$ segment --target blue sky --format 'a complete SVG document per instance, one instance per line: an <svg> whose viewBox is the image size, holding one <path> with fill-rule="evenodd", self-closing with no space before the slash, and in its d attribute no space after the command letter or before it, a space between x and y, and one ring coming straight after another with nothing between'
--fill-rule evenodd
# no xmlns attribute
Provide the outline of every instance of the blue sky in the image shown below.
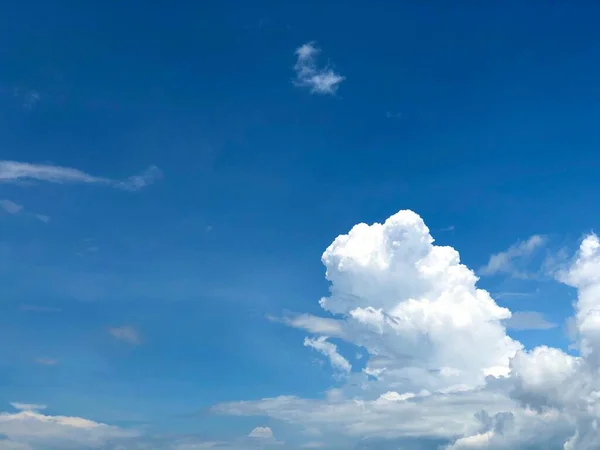
<svg viewBox="0 0 600 450"><path fill-rule="evenodd" d="M23 2L0 6L0 137L0 412L0 449L115 448L311 448L505 448L532 445L527 432L540 432L521 415L523 399L511 395L494 407L488 413L510 411L519 425L509 434L478 427L466 419L457 434L417 429L397 430L403 411L377 409L377 427L321 418L317 412L345 418L345 402L363 401L374 408L396 396L427 408L424 391L489 387L483 372L526 389L524 361L536 366L535 346L548 345L556 361L593 361L594 340L583 317L590 308L587 257L581 240L597 227L600 72L599 5L531 2L344 2L188 2L171 6L163 2ZM577 421L555 440L577 450L592 449L599 438ZM450 321L441 302L419 315L394 301L446 299L441 293L478 300L457 302ZM457 350L466 342L487 342L458 356L434 339L446 319L454 324L443 332L455 337L471 326L470 337L456 340ZM494 297L493 307L475 291L457 264L441 245L459 250L461 262L482 278L476 284ZM403 385L407 368L418 367L460 379ZM392 241L400 247L439 260L441 277L435 283L410 251L392 257ZM411 342L431 359L403 364L400 342ZM328 247L358 223L383 223L344 243ZM66 423L65 416L108 425L103 433ZM497 361L467 361L468 352L497 355ZM382 270L375 254L396 262ZM401 331L383 317L406 320ZM369 334L379 308L379 334ZM546 398L545 407L570 411ZM413 270L422 284L401 275ZM436 241L429 244L421 219ZM478 412L458 408L469 418ZM331 295L330 307L318 300Z"/></svg>

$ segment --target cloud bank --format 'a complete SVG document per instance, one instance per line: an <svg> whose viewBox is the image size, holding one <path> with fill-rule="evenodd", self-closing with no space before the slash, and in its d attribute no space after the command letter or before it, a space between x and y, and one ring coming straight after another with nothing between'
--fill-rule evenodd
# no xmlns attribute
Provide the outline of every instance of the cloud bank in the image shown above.
<svg viewBox="0 0 600 450"><path fill-rule="evenodd" d="M118 180L102 177L94 176L77 169L53 165L33 164L21 162L2 160L0 163L0 182L11 183L26 181L37 181L61 184L97 184L130 191L137 191L161 178L162 174L160 170L153 165L140 174L131 176L123 180Z"/></svg>
<svg viewBox="0 0 600 450"><path fill-rule="evenodd" d="M413 449L537 449L588 450L600 448L600 377L600 242L594 234L586 237L572 263L559 274L559 280L577 289L578 295L575 312L579 356L570 355L559 349L543 346L528 350L506 333L505 325L513 317L511 311L498 305L486 291L477 287L478 279L474 272L461 263L458 252L450 247L436 245L422 219L412 211L400 211L381 224L357 224L350 232L335 239L322 256L331 293L320 300L320 306L329 317L299 316L282 320L288 325L308 331L312 335L304 342L327 356L335 366L349 372L346 383L340 388L329 390L321 400L287 396L218 404L212 410L217 413L242 416L267 416L321 433L362 441L361 448L380 448L381 438L401 448L410 441ZM363 370L345 366L346 358L327 344L330 335L361 348L369 355ZM545 328L550 325L531 315L519 314L512 321L512 326ZM539 247L537 238L519 246L509 254L523 253Z"/></svg>

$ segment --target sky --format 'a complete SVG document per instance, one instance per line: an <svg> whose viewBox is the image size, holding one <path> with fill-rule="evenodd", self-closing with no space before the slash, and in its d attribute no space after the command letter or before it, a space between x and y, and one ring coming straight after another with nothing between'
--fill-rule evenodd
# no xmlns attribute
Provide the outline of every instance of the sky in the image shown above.
<svg viewBox="0 0 600 450"><path fill-rule="evenodd" d="M600 79L600 6L592 2L393 2L241 1L199 2L23 1L0 4L0 387L0 450L146 450L253 449L412 450L513 449L588 450L600 448L600 243L598 230Z"/></svg>

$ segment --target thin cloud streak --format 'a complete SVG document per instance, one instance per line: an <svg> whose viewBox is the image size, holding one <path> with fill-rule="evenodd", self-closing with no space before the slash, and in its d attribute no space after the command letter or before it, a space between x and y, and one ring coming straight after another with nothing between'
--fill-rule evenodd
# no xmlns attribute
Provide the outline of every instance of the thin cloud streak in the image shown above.
<svg viewBox="0 0 600 450"><path fill-rule="evenodd" d="M162 177L162 172L155 166L151 166L140 174L129 177L123 180L116 180L92 175L78 169L53 165L35 164L5 160L0 161L0 182L11 183L16 183L22 181L39 181L60 184L92 184L103 185L124 190L133 191L137 191L148 185L153 183Z"/></svg>

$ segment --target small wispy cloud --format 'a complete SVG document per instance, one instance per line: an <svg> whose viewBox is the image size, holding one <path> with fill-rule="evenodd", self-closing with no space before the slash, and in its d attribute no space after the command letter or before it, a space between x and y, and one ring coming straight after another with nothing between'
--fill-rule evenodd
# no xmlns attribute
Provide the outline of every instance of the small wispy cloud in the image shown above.
<svg viewBox="0 0 600 450"><path fill-rule="evenodd" d="M130 325L124 326L109 328L108 333L114 338L134 346L141 345L141 338L138 332L134 327Z"/></svg>
<svg viewBox="0 0 600 450"><path fill-rule="evenodd" d="M516 278L529 278L528 274L521 271L514 265L517 260L531 256L536 250L545 245L546 241L546 237L539 235L534 235L524 241L520 241L512 245L507 250L492 255L486 265L479 269L479 274L486 276L502 273L509 274Z"/></svg>
<svg viewBox="0 0 600 450"><path fill-rule="evenodd" d="M14 409L22 411L37 411L46 409L47 405L37 404L33 404L18 402L11 402L10 404Z"/></svg>
<svg viewBox="0 0 600 450"><path fill-rule="evenodd" d="M7 214L16 215L23 215L27 216L32 217L45 223L47 223L50 221L50 217L46 215L33 213L24 211L24 207L10 200L0 200L0 209L4 210Z"/></svg>
<svg viewBox="0 0 600 450"><path fill-rule="evenodd" d="M404 118L404 114L397 112L386 111L385 116L388 119L392 119L399 120Z"/></svg>
<svg viewBox="0 0 600 450"><path fill-rule="evenodd" d="M118 180L102 177L94 176L80 170L72 168L54 165L40 164L34 164L22 162L2 160L0 163L0 182L11 183L23 181L39 181L60 184L98 184L130 191L136 191L156 181L162 177L162 172L156 166L151 166L142 173L137 175L131 176L123 180Z"/></svg>
<svg viewBox="0 0 600 450"><path fill-rule="evenodd" d="M23 210L23 206L6 199L4 200L0 200L0 208L2 208L6 213L11 214L17 214Z"/></svg>
<svg viewBox="0 0 600 450"><path fill-rule="evenodd" d="M520 311L516 312L513 312L511 317L503 322L507 328L518 330L548 330L556 327L557 325L545 319L543 315L539 312L531 311Z"/></svg>
<svg viewBox="0 0 600 450"><path fill-rule="evenodd" d="M315 42L309 42L298 48L295 52L297 59L294 69L296 73L294 84L299 87L308 88L311 93L326 95L331 95L335 94L341 83L346 78L337 73L329 66L319 66L317 63L317 57L321 50L317 47Z"/></svg>
<svg viewBox="0 0 600 450"><path fill-rule="evenodd" d="M21 310L24 311L28 312L45 313L49 313L60 312L59 308L50 307L35 305L31 305L23 304L25 305L21 305Z"/></svg>
<svg viewBox="0 0 600 450"><path fill-rule="evenodd" d="M336 369L346 372L350 372L352 368L351 364L339 353L335 344L328 342L326 337L323 336L315 339L305 338L304 342L304 346L313 348L315 350L328 357L332 366Z"/></svg>
<svg viewBox="0 0 600 450"><path fill-rule="evenodd" d="M54 366L58 365L58 360L50 358L36 358L34 361L36 364L44 366Z"/></svg>
<svg viewBox="0 0 600 450"><path fill-rule="evenodd" d="M30 110L34 108L38 103L41 99L41 95L38 91L31 89L27 89L19 87L13 90L13 96L18 100L22 107L26 110Z"/></svg>
<svg viewBox="0 0 600 450"><path fill-rule="evenodd" d="M271 428L264 426L266 427L260 427L260 426L255 428L249 433L248 437L252 438L265 439L272 439L274 436L272 431Z"/></svg>

